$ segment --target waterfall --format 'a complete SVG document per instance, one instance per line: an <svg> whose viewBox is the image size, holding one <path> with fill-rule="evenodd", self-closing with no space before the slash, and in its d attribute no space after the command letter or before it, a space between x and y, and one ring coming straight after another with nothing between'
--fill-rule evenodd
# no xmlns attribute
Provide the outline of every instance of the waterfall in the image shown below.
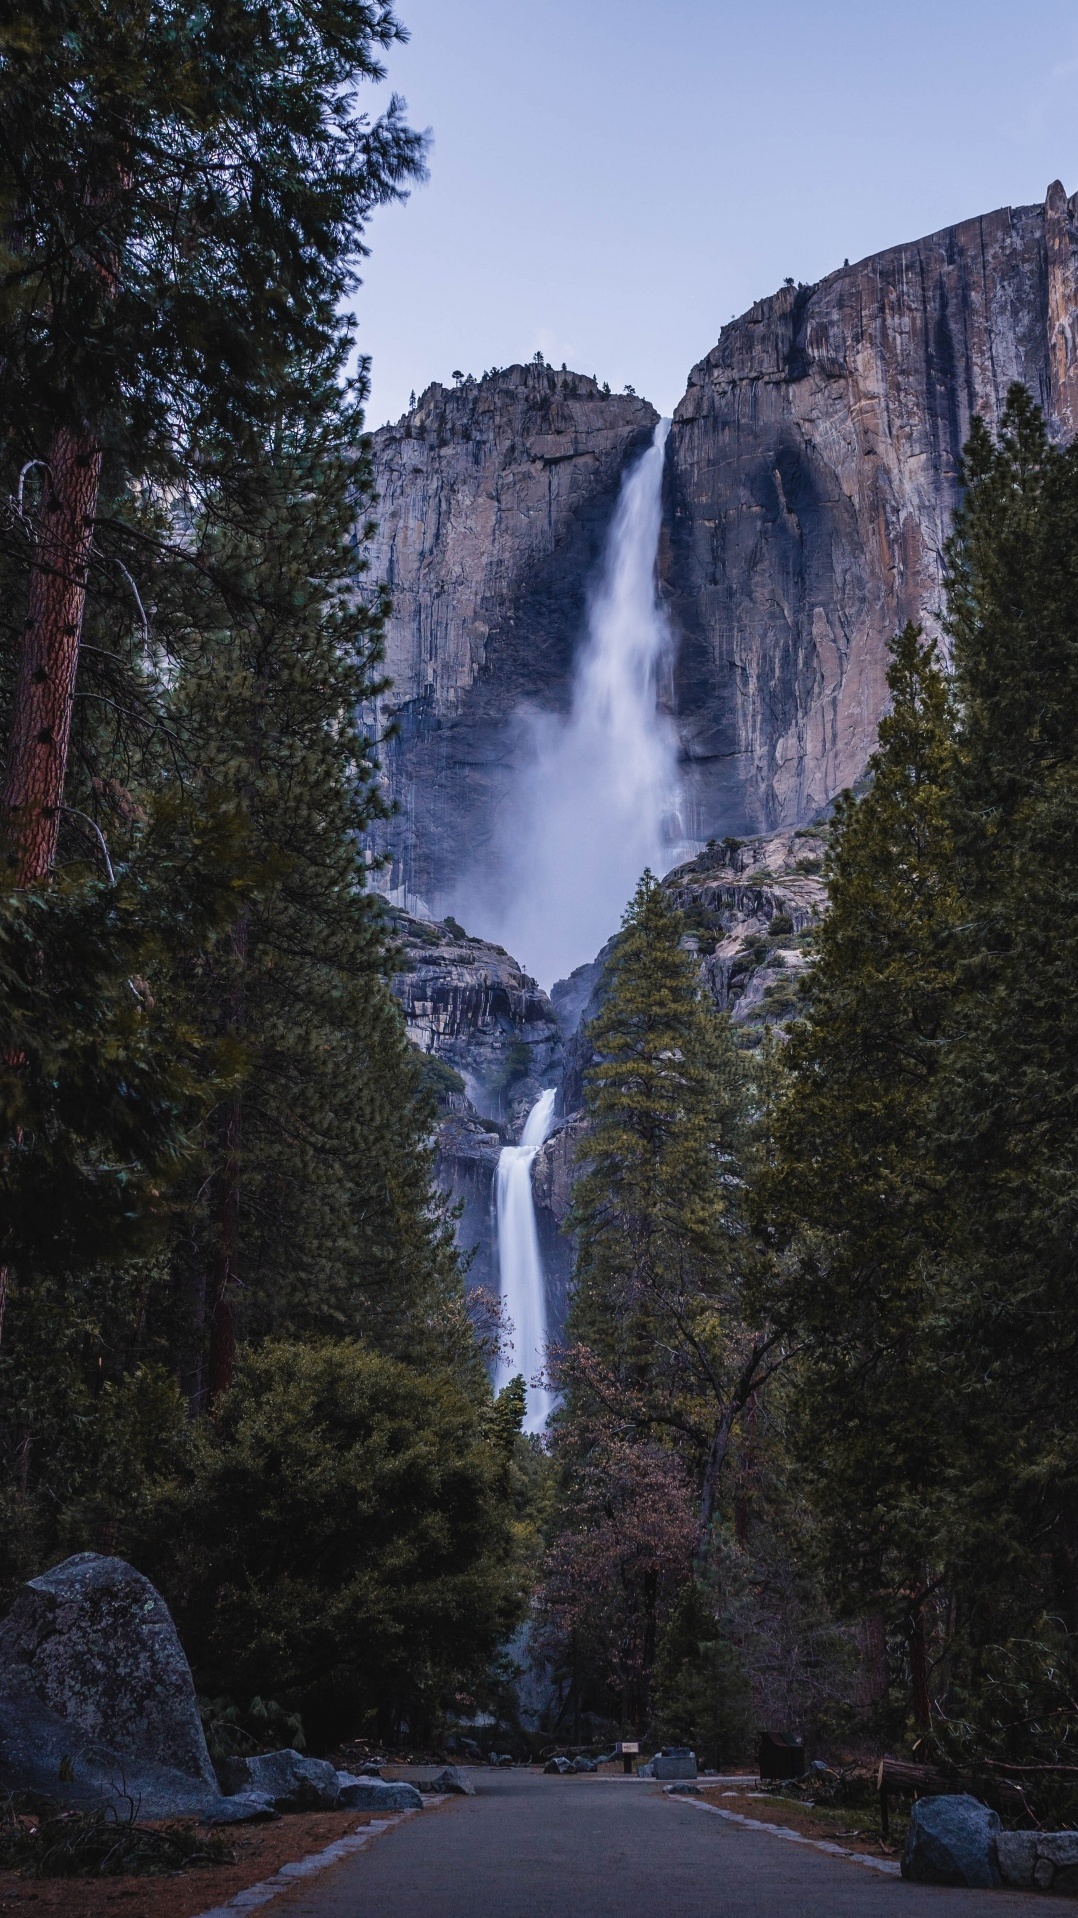
<svg viewBox="0 0 1078 1918"><path fill-rule="evenodd" d="M532 712L523 717L531 732L531 759L502 821L501 865L506 887L499 900L486 899L474 885L460 909L468 922L506 947L546 986L594 956L616 928L645 866L662 872L681 856L676 730L661 697L670 662L670 635L655 585L665 448L670 422L662 421L647 450L623 479L576 669L568 718ZM547 1330L545 1291L532 1192L532 1162L552 1125L555 1093L547 1090L531 1109L519 1146L503 1148L497 1166L497 1229L501 1295L514 1329L512 1353L498 1367L498 1388L519 1372L529 1381L543 1365ZM554 1402L545 1388L529 1386L525 1430L543 1431Z"/></svg>
<svg viewBox="0 0 1078 1918"><path fill-rule="evenodd" d="M587 630L578 660L568 718L533 711L522 716L531 733L529 762L503 820L500 842L501 895L477 900L474 886L461 908L471 925L506 946L545 987L595 955L614 930L644 868L668 869L681 839L676 729L661 700L662 682L670 667L670 635L655 585L665 448L670 422L662 421L651 446L626 475L610 530L600 576L589 605Z"/></svg>
<svg viewBox="0 0 1078 1918"><path fill-rule="evenodd" d="M555 1090L544 1091L529 1113L519 1145L502 1148L496 1168L496 1195L500 1293L513 1328L511 1352L499 1362L495 1384L499 1390L520 1372L529 1382L544 1366L547 1329L545 1291L532 1192L532 1162L552 1127ZM546 1388L528 1385L525 1432L543 1432L554 1401Z"/></svg>

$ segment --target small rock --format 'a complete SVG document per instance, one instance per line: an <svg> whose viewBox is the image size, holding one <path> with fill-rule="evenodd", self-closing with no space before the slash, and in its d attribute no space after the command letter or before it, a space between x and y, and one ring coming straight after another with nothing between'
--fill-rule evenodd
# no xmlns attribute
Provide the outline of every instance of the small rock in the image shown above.
<svg viewBox="0 0 1078 1918"><path fill-rule="evenodd" d="M220 1766L221 1780L224 1791L229 1794L248 1792L267 1794L279 1811L305 1811L334 1808L339 1790L339 1776L335 1768L326 1761L304 1757L293 1749L286 1749L250 1757L229 1757Z"/></svg>
<svg viewBox="0 0 1078 1918"><path fill-rule="evenodd" d="M442 1794L475 1795L475 1785L459 1767L445 1767L442 1771L436 1774L429 1782L430 1789Z"/></svg>
<svg viewBox="0 0 1078 1918"><path fill-rule="evenodd" d="M917 1883L987 1889L1000 1887L1002 1880L997 1859L997 1846L1000 1823L998 1815L968 1793L927 1797L914 1802L901 1865L902 1876Z"/></svg>
<svg viewBox="0 0 1078 1918"><path fill-rule="evenodd" d="M339 1787L335 1803L338 1809L396 1812L422 1808L422 1796L414 1785L404 1782L390 1782L366 1778L358 1778L346 1773L339 1773Z"/></svg>
<svg viewBox="0 0 1078 1918"><path fill-rule="evenodd" d="M223 1797L209 1808L198 1821L203 1825L212 1826L271 1820L279 1818L279 1812L271 1795L262 1792L253 1791L238 1793Z"/></svg>

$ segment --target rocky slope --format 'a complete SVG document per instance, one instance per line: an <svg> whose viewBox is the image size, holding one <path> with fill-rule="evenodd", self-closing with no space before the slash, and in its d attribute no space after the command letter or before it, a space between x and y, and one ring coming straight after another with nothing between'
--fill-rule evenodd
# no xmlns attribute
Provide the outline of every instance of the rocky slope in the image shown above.
<svg viewBox="0 0 1078 1918"><path fill-rule="evenodd" d="M440 1188L463 1207L457 1229L458 1243L471 1260L468 1285L498 1291L493 1262L493 1179L502 1144L518 1138L524 1118L544 1087L556 1083L562 1070L563 1037L548 997L503 949L466 934L453 920L432 924L395 910L390 916L400 964L391 984L403 1010L409 1037L427 1059L438 1062L442 1070L432 1073L439 1104L436 1174Z"/></svg>
<svg viewBox="0 0 1078 1918"><path fill-rule="evenodd" d="M575 1156L583 1129L583 1077L592 1056L583 1029L598 1009L609 947L547 996L502 948L466 934L453 919L430 923L393 909L391 917L400 963L392 985L404 1012L408 1034L430 1064L439 1105L436 1176L440 1187L461 1210L456 1237L469 1260L468 1287L497 1293L494 1221L494 1177L501 1146L518 1139L527 1113L545 1086L559 1086L557 1127L537 1155L532 1174L536 1214L547 1284L549 1322L556 1337L565 1323L572 1259L571 1245L563 1229L569 1211ZM782 1026L798 1009L798 981L811 960L813 933L827 899L821 872L827 828L823 825L752 840L714 842L663 882L685 919L703 978L719 1009L729 1012L742 1044L753 1048L767 1025Z"/></svg>
<svg viewBox="0 0 1078 1918"><path fill-rule="evenodd" d="M685 774L699 837L801 823L864 770L884 701L888 637L909 617L939 631L944 544L959 495L959 458L974 412L995 423L1011 382L1024 382L1063 438L1078 429L1078 202L1055 183L1044 205L1004 209L845 267L813 286L787 286L724 329L714 350L692 371L669 441L663 576L678 637L677 700Z"/></svg>
<svg viewBox="0 0 1078 1918"><path fill-rule="evenodd" d="M799 983L811 963L815 930L826 907L826 888L822 875L828 827L824 821L808 828L742 841L731 838L709 844L697 858L673 870L662 883L687 921L687 938L699 957L701 977L719 1010L729 1013L737 1041L748 1051L758 1046L767 1027L782 1029L800 1009ZM559 1102L560 1124L538 1153L533 1171L533 1190L552 1310L563 1324L572 1262L571 1244L562 1230L570 1208L575 1155L584 1129L582 1113L585 1073L594 1056L586 1038L587 1023L599 1010L610 943L596 960L553 988L551 999L566 1039Z"/></svg>
<svg viewBox="0 0 1078 1918"><path fill-rule="evenodd" d="M378 717L397 728L384 753L387 783L401 810L378 841L393 852L390 883L401 904L449 898L463 869L487 850L521 741L516 715L522 701L561 711L566 708L574 647L583 626L586 588L596 566L626 463L648 444L659 416L644 399L604 392L592 378L535 363L512 366L450 389L434 383L405 417L373 435L377 531L366 550L370 581L388 585L394 606L387 630L387 670L393 684Z"/></svg>

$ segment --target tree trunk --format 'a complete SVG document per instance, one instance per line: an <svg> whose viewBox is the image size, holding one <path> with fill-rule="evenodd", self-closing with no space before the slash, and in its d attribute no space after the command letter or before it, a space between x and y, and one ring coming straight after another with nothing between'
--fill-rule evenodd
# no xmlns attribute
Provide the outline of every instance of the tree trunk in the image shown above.
<svg viewBox="0 0 1078 1918"><path fill-rule="evenodd" d="M911 1605L908 1643L913 1695L914 1718L919 1730L926 1731L931 1728L931 1704L923 1598Z"/></svg>
<svg viewBox="0 0 1078 1918"><path fill-rule="evenodd" d="M219 1130L221 1165L219 1177L219 1236L211 1303L208 1403L211 1408L233 1383L236 1340L237 1294L239 1289L242 1101L238 1090L223 1107ZM248 914L243 913L233 927L231 938L234 967L233 987L226 997L225 1030L234 1033L241 1031L246 1017L245 973L249 934Z"/></svg>
<svg viewBox="0 0 1078 1918"><path fill-rule="evenodd" d="M697 1549L699 1553L705 1552L716 1503L720 1476L727 1455L733 1419L733 1411L727 1411L718 1421L713 1436L705 1471L702 1490Z"/></svg>
<svg viewBox="0 0 1078 1918"><path fill-rule="evenodd" d="M220 1231L211 1308L208 1401L211 1408L233 1383L236 1341L236 1295L239 1282L239 1258L240 1152L242 1121L242 1105L238 1094L224 1108L220 1132L222 1155L220 1221Z"/></svg>
<svg viewBox="0 0 1078 1918"><path fill-rule="evenodd" d="M88 433L60 428L53 441L31 570L26 623L20 650L2 803L9 854L17 887L31 886L46 878L56 859L88 569L101 472L101 454Z"/></svg>

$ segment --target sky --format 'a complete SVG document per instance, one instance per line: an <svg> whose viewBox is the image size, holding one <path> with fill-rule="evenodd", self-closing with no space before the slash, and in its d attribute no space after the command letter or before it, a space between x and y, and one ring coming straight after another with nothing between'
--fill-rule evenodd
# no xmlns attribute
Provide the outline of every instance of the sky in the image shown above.
<svg viewBox="0 0 1078 1918"><path fill-rule="evenodd" d="M429 182L373 217L356 309L361 349L372 359L371 426L399 417L413 389L534 356L637 390L668 415L725 322L790 277L810 283L842 264L1002 205L1040 201L1054 177L1078 189L1078 0L800 0L543 0L398 0L411 41L389 52L385 87L365 90L372 111L392 88L407 100L411 125L430 130Z"/></svg>

